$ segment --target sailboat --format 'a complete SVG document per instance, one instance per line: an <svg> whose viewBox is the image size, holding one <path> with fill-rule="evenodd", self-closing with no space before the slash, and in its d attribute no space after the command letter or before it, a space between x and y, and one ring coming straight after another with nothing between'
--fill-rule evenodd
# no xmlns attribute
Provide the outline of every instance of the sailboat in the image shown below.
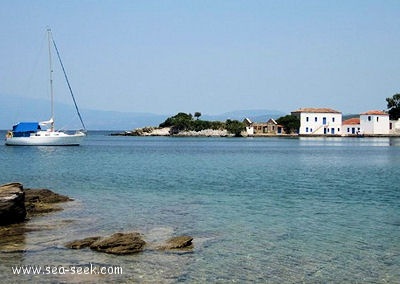
<svg viewBox="0 0 400 284"><path fill-rule="evenodd" d="M15 146L78 146L86 135L86 129L80 113L67 76L56 44L52 35L51 29L47 29L50 75L49 76L51 103L51 117L49 120L40 122L21 122L13 126L13 129L6 134L5 144ZM62 131L55 130L54 113L54 99L53 82L52 51L52 45L56 53L62 69L79 118L83 128L83 130L79 130L74 133L69 133Z"/></svg>

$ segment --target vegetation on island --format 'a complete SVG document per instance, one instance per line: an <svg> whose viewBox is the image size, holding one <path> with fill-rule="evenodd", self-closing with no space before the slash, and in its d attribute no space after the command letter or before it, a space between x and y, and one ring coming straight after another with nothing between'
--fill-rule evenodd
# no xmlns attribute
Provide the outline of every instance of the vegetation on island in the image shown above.
<svg viewBox="0 0 400 284"><path fill-rule="evenodd" d="M189 113L181 112L177 114L168 118L162 123L158 126L161 128L170 127L170 134L177 134L183 131L196 131L196 132L208 129L219 130L226 130L230 133L237 137L242 136L242 132L245 131L245 123L236 120L227 119L225 122L217 121L200 120L201 112L195 112L194 116ZM278 123L283 126L286 133L296 133L300 126L300 120L296 117L291 115L287 115L276 119Z"/></svg>
<svg viewBox="0 0 400 284"><path fill-rule="evenodd" d="M398 120L400 117L400 93L396 93L398 94L394 94L391 98L386 98L388 111L390 120Z"/></svg>
<svg viewBox="0 0 400 284"><path fill-rule="evenodd" d="M298 133L298 131L300 127L300 119L295 116L291 115L287 115L281 117L276 120L277 123L283 126L285 133L289 134L292 133Z"/></svg>
<svg viewBox="0 0 400 284"><path fill-rule="evenodd" d="M236 136L241 136L241 132L245 130L245 124L237 120L231 120L229 119L224 122L218 121L214 121L200 120L201 113L196 111L194 115L181 112L173 116L168 118L158 126L162 128L165 127L171 127L171 134L177 134L183 131L199 131L208 129L219 130L226 130Z"/></svg>

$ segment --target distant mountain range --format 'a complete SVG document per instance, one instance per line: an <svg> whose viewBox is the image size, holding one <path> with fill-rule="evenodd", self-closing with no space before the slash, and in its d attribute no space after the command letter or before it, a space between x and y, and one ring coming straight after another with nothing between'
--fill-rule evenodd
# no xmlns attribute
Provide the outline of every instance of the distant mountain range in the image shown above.
<svg viewBox="0 0 400 284"><path fill-rule="evenodd" d="M286 115L286 113L280 111L274 110L262 109L258 109L256 110L239 110L228 112L222 114L216 115L209 115L205 114L200 117L201 119L208 120L224 121L227 119L235 119L241 121L245 118L249 118L251 121L256 122L265 122L271 118L276 119L282 116Z"/></svg>
<svg viewBox="0 0 400 284"><path fill-rule="evenodd" d="M147 126L157 126L171 116L175 115L175 113L169 114L160 114L133 112L106 111L98 110L81 109L81 113L87 129L90 130L132 130L136 128ZM0 107L0 129L10 129L13 124L22 121L40 121L50 119L50 102L46 100L17 97L1 96ZM256 110L239 110L216 115L211 115L203 114L199 119L208 120L224 121L227 119L236 119L241 121L246 117L256 122L267 121L270 117L275 119L287 114L280 111L274 110L265 110L260 109ZM73 106L59 103L55 103L56 117L56 128L79 129L81 127Z"/></svg>

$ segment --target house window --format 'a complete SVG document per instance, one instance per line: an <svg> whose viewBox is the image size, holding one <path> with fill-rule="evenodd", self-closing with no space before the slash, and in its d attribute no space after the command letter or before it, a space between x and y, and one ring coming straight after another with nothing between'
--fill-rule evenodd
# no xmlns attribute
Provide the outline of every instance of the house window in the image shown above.
<svg viewBox="0 0 400 284"><path fill-rule="evenodd" d="M332 122L335 122L335 117L332 117Z"/></svg>
<svg viewBox="0 0 400 284"><path fill-rule="evenodd" d="M379 120L379 117L376 118L378 123Z"/></svg>
<svg viewBox="0 0 400 284"><path fill-rule="evenodd" d="M347 128L347 133L351 132L350 131L350 128Z"/></svg>
<svg viewBox="0 0 400 284"><path fill-rule="evenodd" d="M315 122L317 122L317 117L315 117Z"/></svg>
<svg viewBox="0 0 400 284"><path fill-rule="evenodd" d="M368 116L368 121L371 121L371 116Z"/></svg>
<svg viewBox="0 0 400 284"><path fill-rule="evenodd" d="M309 120L309 117L306 117L306 122L310 121Z"/></svg>
<svg viewBox="0 0 400 284"><path fill-rule="evenodd" d="M312 128L310 128L310 132L312 132Z"/></svg>
<svg viewBox="0 0 400 284"><path fill-rule="evenodd" d="M308 133L308 129L309 130L307 126L306 128L306 133Z"/></svg>
<svg viewBox="0 0 400 284"><path fill-rule="evenodd" d="M392 130L393 127L391 121L389 125L390 130Z"/></svg>

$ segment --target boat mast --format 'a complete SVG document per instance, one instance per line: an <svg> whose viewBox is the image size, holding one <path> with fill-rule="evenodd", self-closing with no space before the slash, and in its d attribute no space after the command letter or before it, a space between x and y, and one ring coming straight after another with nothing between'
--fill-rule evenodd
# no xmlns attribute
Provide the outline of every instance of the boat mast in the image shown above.
<svg viewBox="0 0 400 284"><path fill-rule="evenodd" d="M60 64L66 81L72 98L75 108L81 123L84 131L86 131L86 128L81 115L72 90L67 74L65 70L63 62L62 62L60 54L56 44L53 38L51 38L52 41Z"/></svg>
<svg viewBox="0 0 400 284"><path fill-rule="evenodd" d="M53 79L53 70L52 63L51 44L51 37L52 39L51 29L47 29L48 37L48 43L49 63L49 77L50 85L51 105L51 127L51 131L54 131L54 98Z"/></svg>

